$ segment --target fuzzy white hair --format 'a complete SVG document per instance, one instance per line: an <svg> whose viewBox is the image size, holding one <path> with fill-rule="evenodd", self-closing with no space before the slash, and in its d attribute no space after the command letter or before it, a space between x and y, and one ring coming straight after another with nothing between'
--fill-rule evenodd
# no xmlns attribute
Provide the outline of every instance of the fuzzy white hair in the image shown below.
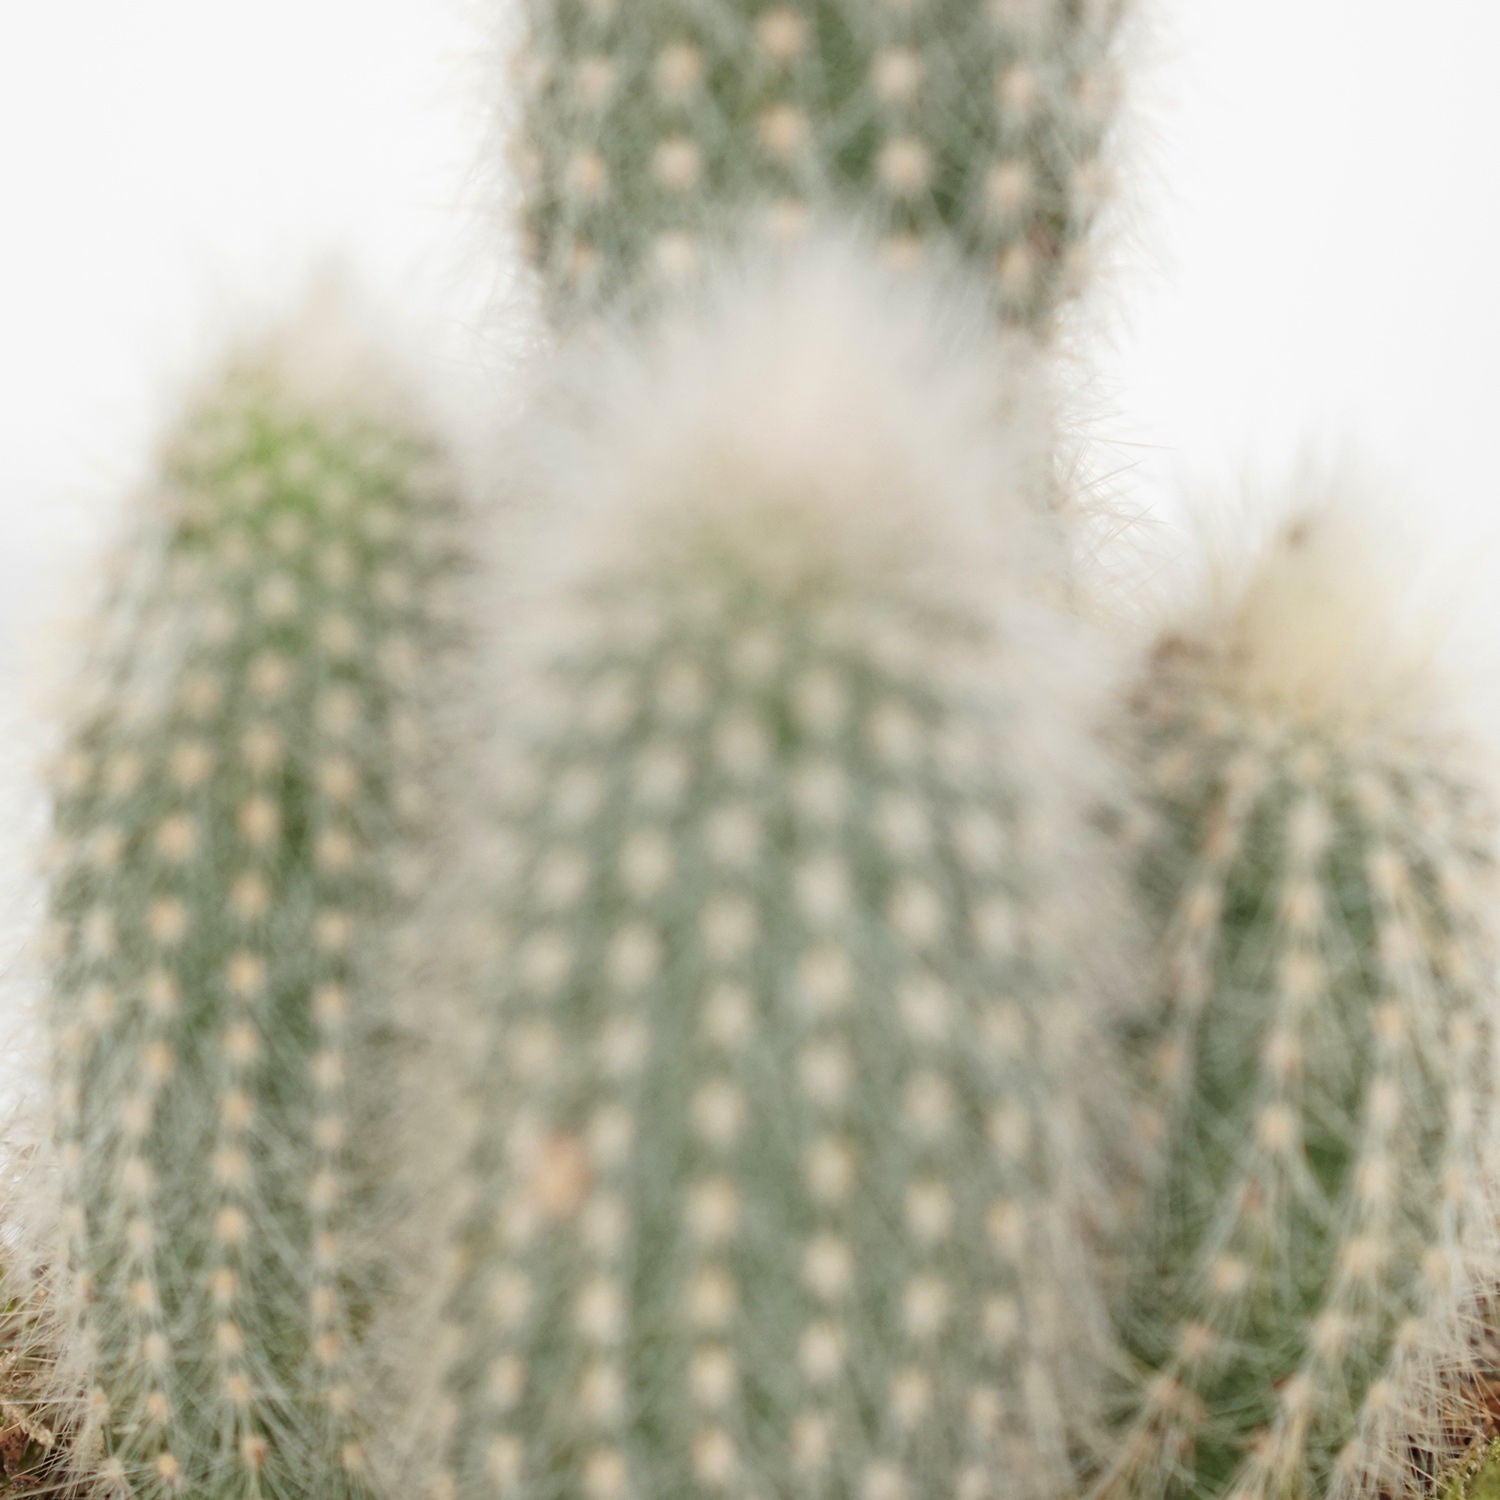
<svg viewBox="0 0 1500 1500"><path fill-rule="evenodd" d="M1249 709L1341 739L1448 739L1470 735L1494 738L1482 693L1469 691L1463 591L1450 586L1460 571L1438 567L1434 550L1405 522L1383 487L1348 469L1331 475L1304 474L1256 521L1241 514L1227 519L1218 538L1211 529L1201 551L1196 599L1185 612L1178 606L1170 632L1209 660L1218 686Z"/></svg>
<svg viewBox="0 0 1500 1500"><path fill-rule="evenodd" d="M729 251L695 291L652 319L585 334L563 350L539 384L511 446L514 504L503 506L481 582L489 597L492 711L535 688L534 671L579 619L578 594L620 573L689 578L708 555L732 556L773 589L833 588L871 599L915 598L964 611L987 635L982 675L1028 705L1008 731L1007 755L1037 799L1037 825L1074 828L1081 807L1124 804L1115 773L1090 733L1105 717L1128 652L1080 619L1071 604L1066 530L1054 509L1056 430L1048 357L1027 337L997 330L974 283L956 267L920 276L893 271L859 238L827 231L794 252Z"/></svg>
<svg viewBox="0 0 1500 1500"><path fill-rule="evenodd" d="M894 575L975 607L994 604L997 578L1026 578L1029 592L1054 593L1063 587L1063 551L1049 507L1055 439L1053 400L1045 361L1027 339L995 332L977 290L957 275L898 276L854 238L829 234L793 255L728 251L698 289L653 318L583 336L562 351L539 382L515 453L518 490L535 523L535 544L520 550L510 523L495 550L522 593L544 593L643 557L697 544L708 530L742 544L774 513L787 561L871 584Z"/></svg>

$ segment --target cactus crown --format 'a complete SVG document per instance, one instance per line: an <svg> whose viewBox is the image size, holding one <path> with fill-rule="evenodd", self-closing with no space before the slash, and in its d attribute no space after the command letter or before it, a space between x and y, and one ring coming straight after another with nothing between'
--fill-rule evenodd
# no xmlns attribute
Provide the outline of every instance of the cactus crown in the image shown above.
<svg viewBox="0 0 1500 1500"><path fill-rule="evenodd" d="M1109 54L1120 0L531 0L521 71L523 99L518 158L527 244L553 310L566 318L592 313L624 291L679 280L698 266L706 245L748 219L778 239L798 238L814 216L851 212L882 238L895 261L910 265L928 249L955 251L980 269L1004 320L1040 331L1081 271L1083 239L1104 189L1101 144L1115 107Z"/></svg>
<svg viewBox="0 0 1500 1500"><path fill-rule="evenodd" d="M418 651L436 638L428 606L448 503L431 483L431 447L365 410L363 370L341 401L313 400L298 382L302 366L258 357L239 363L181 431L171 450L156 535L107 619L96 690L57 769L53 901L56 972L50 1002L67 1248L62 1295L89 1400L75 1459L101 1495L231 1497L363 1494L352 1347L368 1276L349 1219L366 1171L357 1153L369 1057L382 1023L360 956L389 899L389 860L422 737L408 711Z"/></svg>

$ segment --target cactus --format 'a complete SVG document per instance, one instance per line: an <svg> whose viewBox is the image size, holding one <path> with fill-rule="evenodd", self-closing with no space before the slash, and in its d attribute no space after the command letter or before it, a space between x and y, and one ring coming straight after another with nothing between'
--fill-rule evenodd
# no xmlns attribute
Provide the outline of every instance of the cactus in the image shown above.
<svg viewBox="0 0 1500 1500"><path fill-rule="evenodd" d="M1014 439L994 425L1016 403L987 340L859 266L838 258L681 315L561 406L542 490L566 522L537 546L546 583L508 639L530 644L498 755L506 820L487 842L491 882L490 1049L479 1072L440 1339L443 1412L420 1430L415 1492L670 1500L689 1495L1046 1496L1064 1491L1107 1356L1092 1254L1102 1222L1096 1138L1112 1073L1093 1069L1106 1028L1091 1011L1074 900L1108 927L1110 880L1081 814L1101 785L1069 619L1009 584L1034 572Z"/></svg>
<svg viewBox="0 0 1500 1500"><path fill-rule="evenodd" d="M1495 1500L1500 1494L1500 1444L1493 1440L1485 1444L1476 1445L1477 1451L1455 1472L1447 1476L1441 1492L1444 1500Z"/></svg>
<svg viewBox="0 0 1500 1500"><path fill-rule="evenodd" d="M564 320L594 314L623 290L678 279L701 260L705 246L747 216L781 239L801 235L810 217L857 217L882 236L896 261L914 263L928 248L955 251L982 272L1005 321L1041 331L1082 270L1085 235L1106 187L1100 151L1116 106L1110 50L1124 0L530 0L520 70L522 100L517 162L525 239L552 310Z"/></svg>
<svg viewBox="0 0 1500 1500"><path fill-rule="evenodd" d="M65 1493L67 1488L58 1483L66 1467L67 1425L71 1415L70 1407L54 1399L56 1386L54 1374L58 1342L56 1329L29 1276L7 1265L3 1277L4 1301L0 1308L0 1496L25 1493Z"/></svg>
<svg viewBox="0 0 1500 1500"><path fill-rule="evenodd" d="M59 1307L71 1324L70 1359L88 1396L73 1458L90 1494L140 1499L364 1495L353 1336L368 1310L370 1254L350 1228L353 1207L375 1170L358 1151L385 1006L360 957L388 909L400 826L418 799L422 729L412 715L419 656L443 638L433 592L448 570L445 497L434 452L377 359L347 346L347 315L314 308L291 333L244 353L197 406L170 446L153 518L109 604L84 705L58 767L55 786L54 973L49 1002L66 1248Z"/></svg>
<svg viewBox="0 0 1500 1500"><path fill-rule="evenodd" d="M1248 584L1160 646L1134 708L1162 831L1148 866L1164 917L1165 1006L1150 1038L1165 1135L1123 1326L1145 1374L1102 1492L1112 1496L1344 1497L1418 1494L1481 1426L1478 1329L1500 1283L1495 1214L1494 810L1481 751L1445 707L1434 666L1401 646L1397 595L1363 576L1370 549L1336 512L1296 522L1283 532Z"/></svg>

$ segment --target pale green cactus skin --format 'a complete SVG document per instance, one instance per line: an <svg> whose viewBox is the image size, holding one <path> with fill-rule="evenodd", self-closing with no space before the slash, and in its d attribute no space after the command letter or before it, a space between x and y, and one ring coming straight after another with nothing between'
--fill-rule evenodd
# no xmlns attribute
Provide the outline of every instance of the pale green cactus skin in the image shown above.
<svg viewBox="0 0 1500 1500"><path fill-rule="evenodd" d="M1493 1199L1486 1185L1496 1128L1494 811L1459 742L1416 726L1345 725L1336 715L1296 717L1239 691L1233 657L1190 635L1163 643L1134 708L1162 830L1146 864L1165 924L1163 1017L1147 1038L1162 1110L1159 1174L1148 1196L1134 1283L1123 1314L1127 1339L1143 1368L1139 1395L1104 1484L1108 1496L1273 1499L1420 1494L1481 1425L1476 1389L1477 1329L1499 1273ZM1303 544L1295 527L1278 545L1292 553Z"/></svg>
<svg viewBox="0 0 1500 1500"><path fill-rule="evenodd" d="M449 501L431 445L380 408L367 409L360 380L338 400L304 400L285 365L253 358L238 363L186 422L170 450L154 525L108 610L84 710L55 774L54 972L49 1001L67 1255L57 1301L72 1329L66 1350L87 1398L72 1458L89 1495L237 1500L367 1494L353 1342L368 1297L367 1246L350 1232L352 1205L371 1183L359 1149L384 1008L362 965L388 907L402 822L419 811L423 732L411 711L416 676L442 633L428 607L433 583L445 574Z"/></svg>
<svg viewBox="0 0 1500 1500"><path fill-rule="evenodd" d="M418 1477L432 1495L598 1500L726 1496L983 1497L1064 1493L1106 1356L1089 1216L1102 1200L1079 1074L1096 1079L1091 1105L1111 1092L1110 1074L1094 1065L1078 966L1062 934L1050 851L1059 836L1007 750L1028 705L1016 699L991 628L921 589L882 593L808 563L796 522L768 515L759 543L694 549L690 566L589 578L568 601L567 644L543 662L535 694L516 694L501 778L507 812L485 861L508 872L491 911L493 1038L483 1063L463 1198L469 1205L442 1320L443 1412L418 1440Z"/></svg>
<svg viewBox="0 0 1500 1500"><path fill-rule="evenodd" d="M1042 332L1086 268L1086 235L1107 189L1101 150L1118 105L1111 54L1123 0L530 0L519 72L523 96L517 148L525 239L552 311L564 320L593 315L625 291L648 292L690 276L711 242L750 223L779 241L795 240L817 218L861 219L901 265L954 254L970 263L992 289L995 309L1006 322Z"/></svg>

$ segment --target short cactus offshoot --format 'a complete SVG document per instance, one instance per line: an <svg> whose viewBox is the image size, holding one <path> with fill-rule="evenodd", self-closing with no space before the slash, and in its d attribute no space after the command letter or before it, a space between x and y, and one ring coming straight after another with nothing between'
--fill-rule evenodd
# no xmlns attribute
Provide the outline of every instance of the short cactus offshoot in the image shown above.
<svg viewBox="0 0 1500 1500"><path fill-rule="evenodd" d="M1406 677L1381 615L1393 597L1362 578L1355 530L1326 515L1287 529L1248 586L1224 608L1162 645L1138 698L1136 719L1165 833L1150 865L1166 919L1166 1008L1152 1040L1166 1136L1124 1324L1147 1376L1104 1488L1108 1496L1369 1497L1415 1494L1483 1424L1472 1399L1478 1325L1500 1282L1492 1158L1496 1128L1494 807L1477 746L1442 728L1428 673Z"/></svg>
<svg viewBox="0 0 1500 1500"><path fill-rule="evenodd" d="M499 761L509 812L498 839L509 878L494 894L490 930L504 946L486 1001L494 1027L463 1197L470 1206L445 1316L441 1466L424 1442L416 1474L439 1496L630 1497L862 1495L874 1500L1064 1494L1109 1355L1092 1260L1100 1192L1095 1115L1119 1070L1099 1065L1072 900L1108 924L1110 881L1081 815L1101 783L1082 705L1070 621L1026 600L1028 512L994 416L1004 378L966 360L883 280L839 262L834 274L733 299L734 315L648 341L562 441L550 492L567 519L537 613L553 643L533 652Z"/></svg>
<svg viewBox="0 0 1500 1500"><path fill-rule="evenodd" d="M55 975L50 1001L66 1244L59 1310L72 1322L70 1373L88 1393L74 1464L87 1493L144 1500L333 1497L365 1494L351 1337L364 1311L366 1249L350 1231L351 1205L368 1179L358 1152L372 1044L385 1013L360 960L390 896L392 850L415 783L422 732L410 714L419 655L439 640L429 602L445 568L447 501L431 450L401 406L384 401L381 363L344 350L311 312L306 328L238 362L179 431L161 487L154 534L107 619L96 685L56 774Z"/></svg>
<svg viewBox="0 0 1500 1500"><path fill-rule="evenodd" d="M749 219L780 240L799 237L814 218L850 213L882 237L893 260L909 265L935 249L958 253L982 273L1004 320L1040 331L1083 271L1084 239L1106 188L1100 152L1117 103L1110 52L1124 0L612 0L530 0L521 69L523 100L518 154L527 242L553 310L565 318L593 313L621 292L679 280L698 266L708 244Z"/></svg>

